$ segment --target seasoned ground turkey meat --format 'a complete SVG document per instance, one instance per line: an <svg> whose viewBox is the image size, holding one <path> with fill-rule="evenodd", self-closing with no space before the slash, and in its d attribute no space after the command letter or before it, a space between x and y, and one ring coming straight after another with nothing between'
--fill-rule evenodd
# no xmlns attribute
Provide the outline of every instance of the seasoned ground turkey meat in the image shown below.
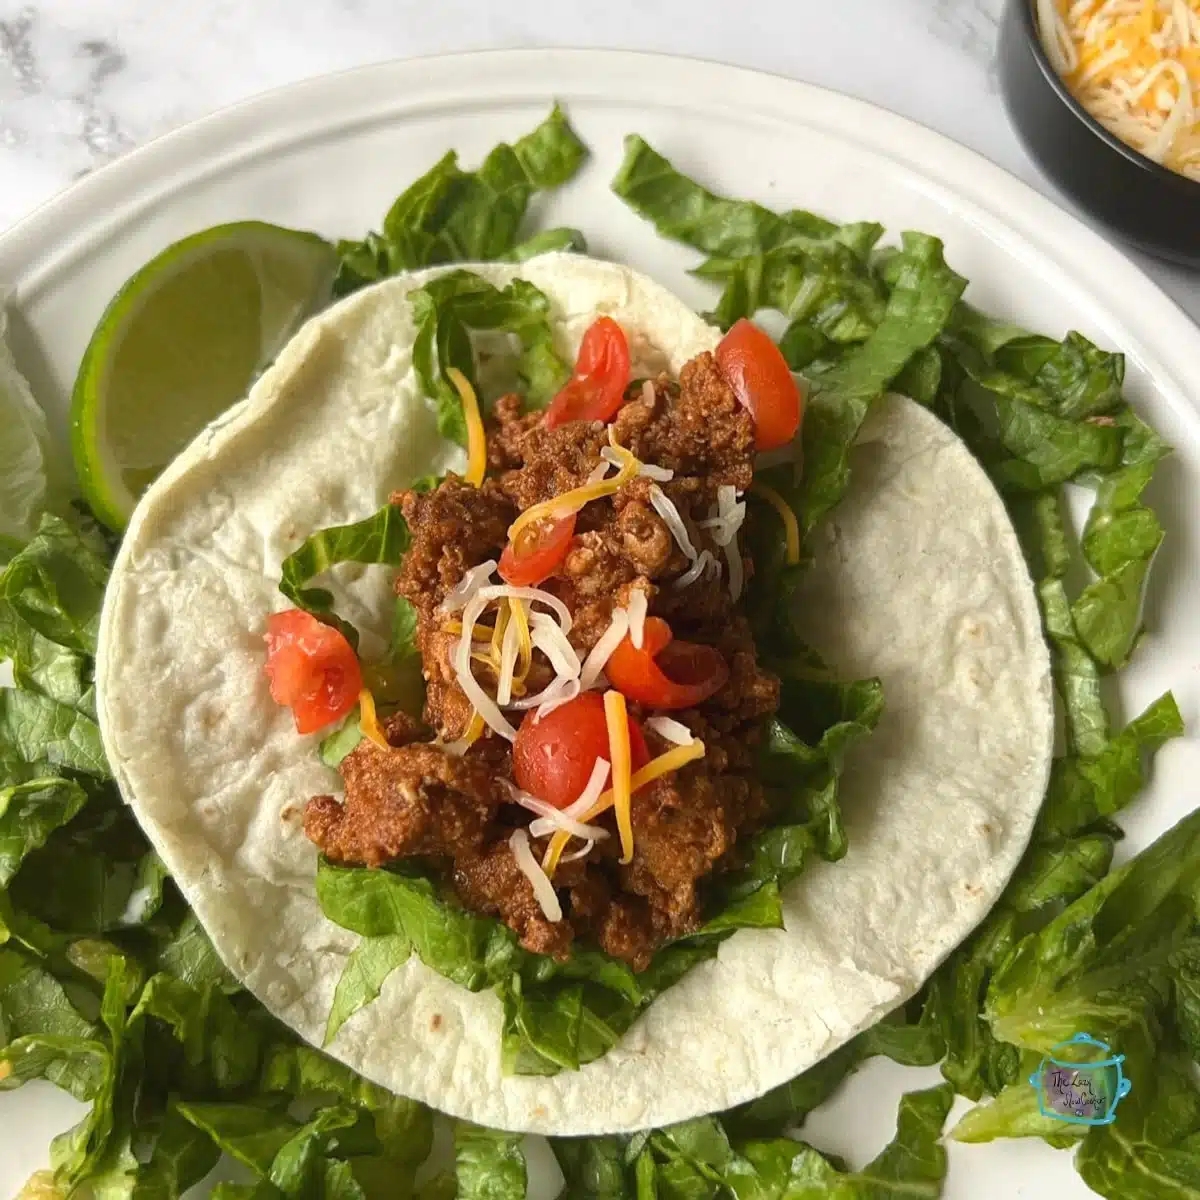
<svg viewBox="0 0 1200 1200"><path fill-rule="evenodd" d="M779 705L779 682L759 666L750 629L721 575L678 586L691 561L654 505L651 488L657 485L675 505L694 548L724 560L707 527L722 485L745 491L753 480L754 428L710 354L702 354L684 367L678 386L666 379L632 387L612 426L615 440L643 461L674 472L669 482L635 476L614 495L592 501L577 514L574 541L553 575L538 586L561 600L572 614L569 640L582 661L637 588L679 638L717 648L730 672L724 687L696 708L670 714L706 743L704 758L655 780L633 796L634 853L625 865L611 812L597 819L612 833L585 857L562 862L554 878L564 918L549 921L509 846L512 831L528 826L531 814L512 802L510 746L489 732L466 749L446 745L465 736L474 710L456 678L452 660L460 635L441 605L471 567L500 558L519 512L585 484L600 465L610 431L600 422L571 422L548 431L538 413L523 415L520 396L505 396L494 406L488 438L489 478L477 489L451 476L433 491L397 494L413 538L395 589L415 605L427 692L423 726L400 715L385 723L390 751L365 740L343 761L345 800L320 795L308 803L306 834L332 861L377 867L413 855L432 862L466 907L506 921L527 949L563 960L578 937L643 970L663 941L694 931L702 922L704 881L738 863L738 842L766 819L766 801L753 767L766 720ZM525 695L538 692L554 678L550 664L538 650L525 682ZM490 696L497 687L495 666L476 661L472 672ZM648 731L651 756L671 746ZM642 722L655 714L631 703L630 714ZM533 838L533 851L540 860L548 842ZM747 579L754 566L743 551Z"/></svg>

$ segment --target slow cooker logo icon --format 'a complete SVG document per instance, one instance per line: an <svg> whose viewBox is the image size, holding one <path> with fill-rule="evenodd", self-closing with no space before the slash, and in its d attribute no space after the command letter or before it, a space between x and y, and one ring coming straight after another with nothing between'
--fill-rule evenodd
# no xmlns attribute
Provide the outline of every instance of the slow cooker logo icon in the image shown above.
<svg viewBox="0 0 1200 1200"><path fill-rule="evenodd" d="M1124 1055L1111 1055L1109 1045L1084 1033L1079 1033L1069 1040L1052 1047L1028 1081L1038 1091L1040 1112L1045 1116L1080 1125L1105 1125L1114 1122L1117 1103L1131 1091L1132 1083L1123 1074Z"/></svg>

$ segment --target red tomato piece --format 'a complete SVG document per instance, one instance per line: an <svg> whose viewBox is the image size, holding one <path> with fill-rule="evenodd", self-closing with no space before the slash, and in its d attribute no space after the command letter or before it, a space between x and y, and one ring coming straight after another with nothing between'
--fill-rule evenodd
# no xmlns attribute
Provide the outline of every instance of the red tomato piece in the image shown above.
<svg viewBox="0 0 1200 1200"><path fill-rule="evenodd" d="M521 531L517 538L507 544L498 563L498 573L509 584L515 586L536 586L553 574L566 555L574 534L576 515L571 514L559 520L535 522L530 528Z"/></svg>
<svg viewBox="0 0 1200 1200"><path fill-rule="evenodd" d="M544 417L546 427L550 429L573 420L609 421L620 408L630 374L630 355L626 336L617 322L608 316L597 318L584 335L573 375L551 402Z"/></svg>
<svg viewBox="0 0 1200 1200"><path fill-rule="evenodd" d="M605 672L611 684L629 699L657 709L681 709L695 706L715 694L728 681L729 669L722 655L715 648L702 644L674 641L668 622L656 617L648 617L645 622L643 646L636 649L627 635L606 663Z"/></svg>
<svg viewBox="0 0 1200 1200"><path fill-rule="evenodd" d="M563 810L577 800L587 784L597 758L609 759L609 739L602 694L590 690L539 719L530 710L519 727L513 750L514 775L519 788ZM640 725L630 717L629 726L632 770L636 771L649 762L649 754Z"/></svg>
<svg viewBox="0 0 1200 1200"><path fill-rule="evenodd" d="M292 708L297 731L302 734L314 732L341 719L352 710L363 687L361 668L353 647L339 630L297 608L269 615L265 639L267 646L266 672L272 697L278 704Z"/></svg>
<svg viewBox="0 0 1200 1200"><path fill-rule="evenodd" d="M754 421L757 450L762 451L778 448L790 442L799 428L803 413L803 404L799 389L787 363L775 342L762 330L746 318L736 321L717 347L716 356L718 364L730 383L739 401L750 413Z"/></svg>

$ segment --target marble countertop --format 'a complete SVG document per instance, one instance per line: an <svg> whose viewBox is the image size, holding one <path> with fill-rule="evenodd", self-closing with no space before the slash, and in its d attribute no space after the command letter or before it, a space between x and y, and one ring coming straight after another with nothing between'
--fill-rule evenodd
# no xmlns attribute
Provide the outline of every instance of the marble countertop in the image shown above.
<svg viewBox="0 0 1200 1200"><path fill-rule="evenodd" d="M498 7L460 0L267 0L215 0L199 5L163 4L150 0L0 0L0 232L76 178L162 133L242 98L299 79L383 59L472 49L529 46L588 46L663 51L765 69L852 93L927 124L972 147L1052 196L1054 192L1022 150L1004 115L993 68L997 22L1004 0L767 0L749 7L716 0L661 0L653 6L633 0L610 0L603 6L520 0ZM1140 259L1170 294L1200 321L1200 275Z"/></svg>

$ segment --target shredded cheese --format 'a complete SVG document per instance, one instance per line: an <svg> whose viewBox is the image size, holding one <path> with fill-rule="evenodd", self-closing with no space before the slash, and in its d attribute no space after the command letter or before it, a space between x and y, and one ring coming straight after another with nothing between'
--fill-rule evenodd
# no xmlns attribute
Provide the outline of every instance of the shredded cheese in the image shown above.
<svg viewBox="0 0 1200 1200"><path fill-rule="evenodd" d="M690 729L682 723L670 717L660 715L650 718L646 723L646 727L665 740L675 745L686 746L691 744L695 739Z"/></svg>
<svg viewBox="0 0 1200 1200"><path fill-rule="evenodd" d="M519 678L523 684L532 664L532 644L528 616L524 601L515 597L511 599L513 623L517 629L518 643L520 659Z"/></svg>
<svg viewBox="0 0 1200 1200"><path fill-rule="evenodd" d="M378 720L375 702L372 692L365 688L360 691L358 699L360 713L359 720L359 728L362 735L383 749L390 750L391 746L383 732Z"/></svg>
<svg viewBox="0 0 1200 1200"><path fill-rule="evenodd" d="M608 660L623 640L630 627L630 615L624 608L617 608L613 610L609 626L597 641L584 661L580 676L580 683L583 690L591 689L598 683ZM632 595L644 598L644 594L638 589Z"/></svg>
<svg viewBox="0 0 1200 1200"><path fill-rule="evenodd" d="M511 599L506 603L501 603L498 608L490 643L490 651L493 661L498 665L501 659L504 635L511 616Z"/></svg>
<svg viewBox="0 0 1200 1200"><path fill-rule="evenodd" d="M446 375L461 397L468 437L468 465L464 480L477 488L482 484L487 464L486 437L477 397L470 383L459 369L451 367L446 370Z"/></svg>
<svg viewBox="0 0 1200 1200"><path fill-rule="evenodd" d="M581 692L580 681L576 678L565 678L559 677L547 692L536 710L535 721L540 720L556 709L576 698Z"/></svg>
<svg viewBox="0 0 1200 1200"><path fill-rule="evenodd" d="M689 561L695 563L698 557L698 553L691 539L678 508L656 483L649 487L649 496L652 507L666 525L673 538Z"/></svg>
<svg viewBox="0 0 1200 1200"><path fill-rule="evenodd" d="M699 739L693 739L690 744L677 746L654 759L632 775L629 782L631 796L659 777L680 769L689 763L703 758L706 752L705 744ZM568 840L568 836L560 832L552 838L543 860L543 869L552 876ZM581 819L590 822L614 805L615 781L614 775L614 788L603 793L586 813L582 814Z"/></svg>
<svg viewBox="0 0 1200 1200"><path fill-rule="evenodd" d="M637 475L659 482L668 482L674 478L674 469L664 468L650 463L640 462ZM623 464L623 460L618 452L610 446L601 449L600 454L604 463L620 468ZM600 474L597 478L604 478L606 472Z"/></svg>
<svg viewBox="0 0 1200 1200"><path fill-rule="evenodd" d="M501 650L500 668L497 687L497 702L502 708L510 703L514 691L515 675L519 648L518 625L516 620L510 620L505 630Z"/></svg>
<svg viewBox="0 0 1200 1200"><path fill-rule="evenodd" d="M535 896L545 916L550 922L555 923L562 919L562 909L549 877L538 863L530 848L528 835L525 829L517 829L510 835L509 844L518 867L529 881Z"/></svg>
<svg viewBox="0 0 1200 1200"><path fill-rule="evenodd" d="M1176 172L1200 182L1200 0L1036 0L1039 30L1048 58L1083 106L1106 128L1142 154Z"/></svg>
<svg viewBox="0 0 1200 1200"><path fill-rule="evenodd" d="M606 759L596 758L589 779L579 797L563 811L564 815L575 820L583 819L598 799L603 791L609 775L609 764ZM531 823L529 827L531 836L536 837L546 836L555 832L556 825L540 819Z"/></svg>
<svg viewBox="0 0 1200 1200"><path fill-rule="evenodd" d="M504 591L498 588L480 590L468 603L464 611L462 621L462 632L456 645L452 664L457 682L471 703L475 711L492 730L511 742L515 740L516 731L504 716L494 699L488 695L474 676L471 665L472 645L474 627L488 601L497 598L486 595L487 591Z"/></svg>
<svg viewBox="0 0 1200 1200"><path fill-rule="evenodd" d="M464 608L470 599L482 588L489 585L498 565L497 560L486 560L486 561L466 571L460 581L446 596L439 607L441 612L452 613Z"/></svg>
<svg viewBox="0 0 1200 1200"><path fill-rule="evenodd" d="M582 666L577 653L560 627L552 618L544 613L536 612L531 615L532 643L535 648L542 651L559 677L578 680Z"/></svg>
<svg viewBox="0 0 1200 1200"><path fill-rule="evenodd" d="M525 529L538 522L546 520L559 520L580 510L591 501L615 494L632 479L636 476L642 464L631 452L615 443L613 429L609 426L609 443L621 460L621 468L615 476L597 480L530 507L522 512L508 529L509 541L516 539Z"/></svg>
<svg viewBox="0 0 1200 1200"><path fill-rule="evenodd" d="M517 788L511 788L512 796L516 803L536 815L538 819L527 828L531 836L539 836L538 830L544 822L551 832L556 829L560 829L572 836L583 840L598 841L609 837L608 831L598 826L590 826L570 816L565 810L561 810L550 804Z"/></svg>
<svg viewBox="0 0 1200 1200"><path fill-rule="evenodd" d="M642 649L644 642L644 634L645 622L648 611L648 600L644 591L640 587L630 591L628 611L628 629L631 643L635 649Z"/></svg>
<svg viewBox="0 0 1200 1200"><path fill-rule="evenodd" d="M678 577L674 585L676 590L688 587L714 568L718 574L721 566L708 549L704 549L685 573Z"/></svg>
<svg viewBox="0 0 1200 1200"><path fill-rule="evenodd" d="M456 757L460 757L482 736L485 726L484 722L478 711L474 711L463 737L445 745L445 750Z"/></svg>
<svg viewBox="0 0 1200 1200"><path fill-rule="evenodd" d="M800 560L800 536L798 523L792 508L776 490L761 482L757 481L751 485L751 493L756 495L774 508L784 525L787 564L796 565Z"/></svg>
<svg viewBox="0 0 1200 1200"><path fill-rule="evenodd" d="M608 732L612 781L613 803L622 849L621 864L628 864L632 859L634 844L631 815L631 759L629 723L625 696L613 688L604 694L605 715Z"/></svg>

